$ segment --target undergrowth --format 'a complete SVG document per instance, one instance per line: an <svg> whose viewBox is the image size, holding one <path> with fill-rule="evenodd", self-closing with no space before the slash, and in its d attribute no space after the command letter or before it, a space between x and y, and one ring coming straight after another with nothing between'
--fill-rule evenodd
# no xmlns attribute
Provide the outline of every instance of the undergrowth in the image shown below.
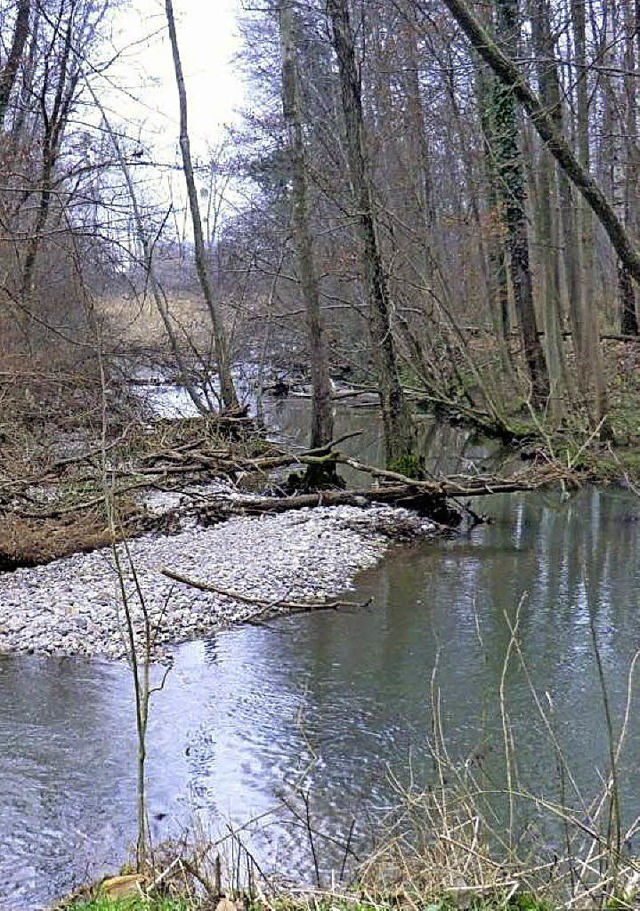
<svg viewBox="0 0 640 911"><path fill-rule="evenodd" d="M113 898L99 895L91 900L77 902L71 906L76 911L189 911L190 906L186 900L164 896L151 897L143 895L124 898Z"/></svg>
<svg viewBox="0 0 640 911"><path fill-rule="evenodd" d="M257 900L237 905L238 911L393 911L397 906L393 901L375 902L329 894L325 895L315 895L293 899L280 899L275 901ZM76 911L200 911L213 906L194 901L157 896L153 897L142 895L128 898L114 899L102 896L70 906ZM493 898L489 899L475 898L463 905L454 900L446 898L421 905L419 911L473 911L554 911L550 905L527 894L506 899ZM227 902L221 900L226 907Z"/></svg>

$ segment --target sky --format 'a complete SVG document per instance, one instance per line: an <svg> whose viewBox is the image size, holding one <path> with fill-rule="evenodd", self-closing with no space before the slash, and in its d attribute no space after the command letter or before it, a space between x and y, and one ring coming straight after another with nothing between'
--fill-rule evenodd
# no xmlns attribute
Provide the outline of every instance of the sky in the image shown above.
<svg viewBox="0 0 640 911"><path fill-rule="evenodd" d="M167 30L164 0L121 0L124 6L115 14L112 43L119 56L106 73L106 78L98 77L94 84L99 90L101 103L108 112L110 126L126 136L144 152L132 172L139 200L156 208L157 216L171 212L170 221L178 235L187 238L192 236L179 148L179 104L170 43ZM173 0L178 40L187 91L189 131L194 163L211 161L210 150L219 147L225 136L224 127L240 121L239 111L245 100L245 86L234 58L242 46L236 20L242 12L242 0ZM221 223L243 203L232 183L223 182L216 185L212 195L200 198L205 231L210 231L207 211L209 206L219 207ZM148 167L149 161L165 167Z"/></svg>
<svg viewBox="0 0 640 911"><path fill-rule="evenodd" d="M241 0L174 0L175 18L188 98L190 135L195 154L201 154L208 142L216 146L222 134L224 124L233 122L244 99L244 85L232 60L241 46L236 20L241 10ZM126 91L105 88L114 115L138 122L145 138L153 137L153 146L168 155L176 148L178 139L178 100L163 0L129 0L128 6L117 16L114 44L126 50L111 73L114 84L126 85ZM134 134L138 126L128 127Z"/></svg>

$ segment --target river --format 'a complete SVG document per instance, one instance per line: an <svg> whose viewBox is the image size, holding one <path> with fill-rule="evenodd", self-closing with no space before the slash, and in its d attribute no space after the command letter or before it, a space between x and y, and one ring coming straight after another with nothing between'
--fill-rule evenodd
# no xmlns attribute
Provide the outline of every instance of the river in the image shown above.
<svg viewBox="0 0 640 911"><path fill-rule="evenodd" d="M536 711L529 681L539 690L579 784L588 793L606 766L608 745L592 639L596 637L617 728L624 707L627 671L638 640L638 592L640 588L640 502L630 491L584 489L564 500L559 493L494 497L478 505L494 519L463 538L393 548L379 566L359 577L355 597L374 600L365 610L301 615L262 627L238 627L180 648L164 689L154 697L149 734L149 802L152 836L159 840L196 825L213 836L260 814L268 814L241 834L265 869L310 878L310 848L283 805L300 808L300 787L307 791L314 825L340 839L355 820L355 846L366 841L367 831L398 800L390 776L407 782L409 765L417 782L428 779L431 771L425 744L430 732L433 669L442 698L442 718L451 754L461 758L478 749L500 756L501 732L497 697L509 635L505 614L513 621L519 606L520 642L528 673L514 659L505 678L521 776L530 787L557 798L556 758ZM135 836L135 735L131 680L125 666L100 662L0 657L0 908L4 911L27 911L41 907L86 878L117 867ZM436 431L425 424L432 467L445 470L491 455L492 449L463 431ZM632 724L621 767L629 813L640 810L640 728ZM369 434L358 451L371 459L380 443L369 413L344 411L343 426L358 424ZM304 419L304 404L280 406L280 431L289 436ZM340 867L340 853L317 841L326 866Z"/></svg>

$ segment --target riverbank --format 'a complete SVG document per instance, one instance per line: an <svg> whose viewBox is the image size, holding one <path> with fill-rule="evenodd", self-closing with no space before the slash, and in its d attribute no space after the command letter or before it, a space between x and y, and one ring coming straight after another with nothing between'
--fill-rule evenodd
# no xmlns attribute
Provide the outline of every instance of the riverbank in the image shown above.
<svg viewBox="0 0 640 911"><path fill-rule="evenodd" d="M250 904L252 911L392 911L403 906L397 895L389 896L370 894L362 891L346 892L316 891L304 893L297 892L272 898L253 899ZM60 907L79 911L203 911L243 911L247 906L244 895L235 900L223 896L216 905L205 904L188 894L184 896L163 896L154 900L142 895L110 899L104 896L74 902ZM486 898L474 896L461 900L446 894L425 906L430 911L458 911L463 908L469 911L560 911L561 905L552 905L528 894L511 897L499 896ZM412 907L407 900L406 907Z"/></svg>
<svg viewBox="0 0 640 911"><path fill-rule="evenodd" d="M139 651L145 651L143 632L148 618L152 627L154 656L163 656L171 646L232 624L286 613L288 603L316 604L347 590L358 572L374 565L397 535L432 536L436 525L411 512L391 508L315 507L284 515L230 518L221 523L224 503L242 507L244 484L269 482L270 472L295 463L295 456L270 441L245 414L161 420L124 385L117 388L128 392L113 413L119 418L108 423L108 437L101 442L87 420L73 438L64 423L48 430L36 446L33 428L21 452L30 452L28 469L17 459L3 486L6 509L0 528L0 567L17 571L0 574L0 653L123 658L127 653L125 603L131 608ZM471 464L477 477L476 457L467 455L470 430L455 445L454 471ZM219 591L204 591L163 575L163 569ZM632 484L620 459L608 471ZM432 469L436 479L452 469L435 461ZM109 543L121 539L119 569ZM526 457L548 466L549 457L536 451ZM108 499L117 513L117 523L109 521ZM575 483L594 477L589 468ZM347 427L347 438L364 432ZM468 496L468 483L458 490ZM124 571L124 588L117 573Z"/></svg>
<svg viewBox="0 0 640 911"><path fill-rule="evenodd" d="M628 492L583 490L564 502L557 493L490 498L491 522L462 537L392 550L388 558L358 577L354 601L377 597L373 609L312 612L264 626L237 625L208 641L179 648L163 691L153 698L149 745L149 812L155 844L195 826L192 806L212 841L252 819L270 809L279 809L267 830L264 819L239 834L265 872L301 884L315 881L308 841L276 798L281 794L305 814L289 788L316 755L307 781L325 886L341 868L342 851L327 839L347 840L353 816L358 823L352 843L361 858L370 821L378 838L385 811L398 800L392 782L433 783L433 763L421 754L433 728L429 707L432 681L441 691L449 754L457 765L442 776L455 784L459 772L487 773L492 794L502 781L500 713L490 697L497 689L509 635L505 615L512 619L524 591L519 624L534 686L546 707L548 691L572 775L589 806L600 781L607 781L607 760L591 632L585 618L587 597L592 608L616 725L625 715L626 678L637 640L634 631L640 529L636 501ZM0 770L3 780L0 877L0 906L7 911L41 909L82 882L117 871L135 837L135 729L130 670L121 662L20 658L0 661L0 701L5 705ZM507 673L509 716L517 727L519 782L552 803L561 788L555 756L514 653ZM636 818L638 789L637 733L632 714L630 736L621 763L626 820ZM548 835L552 822L539 839L541 804L530 798L522 809L533 822L532 836L551 862L562 845ZM573 799L577 842L583 835L582 801ZM428 821L423 805L411 800L415 818ZM424 844L431 845L437 828L430 825ZM154 669L152 682L162 680L162 668ZM475 838L472 819L463 832Z"/></svg>
<svg viewBox="0 0 640 911"><path fill-rule="evenodd" d="M435 524L404 509L376 506L365 508L346 506L334 508L317 507L284 514L234 518L208 528L194 524L173 535L146 535L118 546L118 567L111 547L0 575L0 652L123 659L129 650L126 634L125 601L129 605L140 651L145 651L145 610L151 623L154 657L166 656L172 645L209 634L231 624L265 619L287 612L289 603L312 606L348 591L357 572L374 566L397 536L413 535L423 540L435 534ZM201 590L166 577L162 569L216 588L220 591ZM232 598L231 592L246 597L247 601Z"/></svg>

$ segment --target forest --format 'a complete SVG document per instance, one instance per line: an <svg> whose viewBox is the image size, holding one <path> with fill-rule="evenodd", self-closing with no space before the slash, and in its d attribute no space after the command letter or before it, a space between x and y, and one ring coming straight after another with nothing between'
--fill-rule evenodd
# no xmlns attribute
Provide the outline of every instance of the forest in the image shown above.
<svg viewBox="0 0 640 911"><path fill-rule="evenodd" d="M640 457L640 0L231 0L224 4L170 0L0 0L0 780L0 911L35 911L56 900L77 911L534 911L638 908L638 733L633 730L637 641ZM231 80L244 86L244 99L224 129L205 123L195 85L211 64L194 53L193 33L228 29L230 9L236 18ZM205 90L213 108L233 87L214 78Z"/></svg>
<svg viewBox="0 0 640 911"><path fill-rule="evenodd" d="M3 56L0 101L2 128L2 385L9 436L70 409L68 377L73 373L77 402L148 356L141 335L166 353L201 414L238 405L232 366L251 361L273 377L299 372L312 383L312 449L332 441L332 377L345 377L379 392L388 466L412 467L411 413L417 404L511 440L532 436L580 448L586 439L632 449L638 438L638 132L639 13L630 0L579 2L497 0L489 5L401 0L353 5L345 2L248 4L241 17L243 49L235 62L251 90L239 124L205 155L191 153L179 16L165 3L180 120L173 161L159 158L141 123L124 119L113 101L113 68L123 49L114 46L114 23L122 12L113 0L21 0L2 9ZM185 176L166 200L158 186L165 172ZM156 325L155 334L127 332L139 314Z"/></svg>

